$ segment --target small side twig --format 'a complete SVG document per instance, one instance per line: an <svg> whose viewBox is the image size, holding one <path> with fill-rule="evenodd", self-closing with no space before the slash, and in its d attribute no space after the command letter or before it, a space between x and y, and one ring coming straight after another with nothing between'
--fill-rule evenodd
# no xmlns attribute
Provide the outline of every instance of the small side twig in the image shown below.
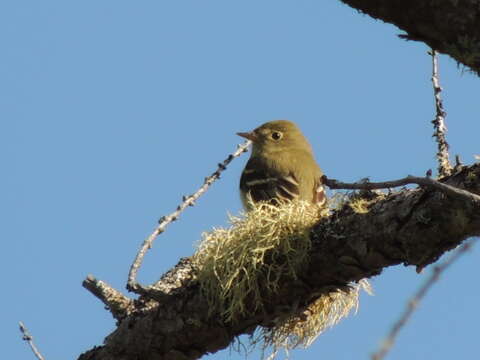
<svg viewBox="0 0 480 360"><path fill-rule="evenodd" d="M480 196L470 192L438 181L427 177L415 177L410 175L401 179L391 181L379 182L369 182L347 183L341 182L333 179L329 179L325 175L322 179L324 184L333 189L367 190L381 189L397 187L412 184L416 184L422 186L432 187L437 189L452 197L473 202L480 205Z"/></svg>
<svg viewBox="0 0 480 360"><path fill-rule="evenodd" d="M25 325L24 326L23 322L19 322L19 327L22 334L22 339L26 341L29 345L36 358L39 360L45 360L41 353L39 351L35 344L34 345L33 339Z"/></svg>
<svg viewBox="0 0 480 360"><path fill-rule="evenodd" d="M437 51L432 49L429 53L432 57L432 78L431 78L433 86L435 103L436 113L435 119L432 122L434 126L434 131L433 135L436 139L438 150L437 154L438 166L438 173L439 177L449 176L452 172L452 167L449 160L449 145L446 140L446 133L447 129L445 123L446 112L444 110L441 95L442 89L439 82L438 65Z"/></svg>
<svg viewBox="0 0 480 360"><path fill-rule="evenodd" d="M203 185L193 194L188 196L184 196L181 203L174 212L166 216L164 216L159 220L159 224L152 233L152 234L145 239L133 263L130 268L126 289L143 295L146 291L136 280L138 271L148 250L152 247L153 243L157 236L164 232L166 228L171 222L176 221L181 213L189 206L194 206L197 199L206 192L209 187L218 179L220 178L220 173L224 171L229 163L235 158L248 151L248 148L252 141L246 141L246 142L237 146L237 150L226 158L223 162L219 163L216 171L209 176L205 178Z"/></svg>
<svg viewBox="0 0 480 360"><path fill-rule="evenodd" d="M382 360L393 346L396 339L400 331L408 322L420 302L433 285L437 282L442 272L443 272L469 249L470 249L471 243L465 243L451 256L444 262L434 268L430 276L407 303L406 308L398 320L394 323L387 337L383 342L379 350L370 356L372 360Z"/></svg>
<svg viewBox="0 0 480 360"><path fill-rule="evenodd" d="M460 157L457 153L455 156L455 166L453 168L453 173L460 172L464 166L463 162L462 162Z"/></svg>
<svg viewBox="0 0 480 360"><path fill-rule="evenodd" d="M121 320L126 317L129 313L134 307L134 301L127 297L117 290L113 288L108 284L100 280L97 280L93 275L88 275L86 279L82 282L83 287L90 291L91 293L102 301L117 320Z"/></svg>

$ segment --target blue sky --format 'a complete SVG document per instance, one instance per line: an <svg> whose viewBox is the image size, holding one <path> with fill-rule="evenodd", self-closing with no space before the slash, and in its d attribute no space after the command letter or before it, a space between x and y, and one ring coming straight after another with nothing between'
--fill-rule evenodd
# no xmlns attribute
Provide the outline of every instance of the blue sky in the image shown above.
<svg viewBox="0 0 480 360"><path fill-rule="evenodd" d="M349 181L369 176L373 180L395 179L409 174L419 175L436 166L431 122L434 112L430 75L431 61L425 45L398 39L399 29L361 14L337 1L298 0L230 1L43 1L20 0L0 3L0 101L3 174L1 215L3 294L0 328L3 359L33 359L33 355L20 338L16 323L25 321L46 359L74 359L82 352L101 343L115 323L99 301L80 286L89 272L123 290L128 270L142 239L152 231L159 217L174 210L183 195L191 193L240 140L234 133L249 130L270 119L289 119L298 123L313 145L319 163L329 177ZM480 259L478 246L461 258L428 295L401 336L388 359L471 358L477 353L478 306L480 295L473 272ZM325 333L309 349L293 351L293 359L365 359L375 350L413 292L428 277L429 267L419 276L412 267L397 266L372 279L376 296L363 296L359 313ZM202 232L226 224L228 212L235 214L241 209L237 191L239 175L248 157L235 160L218 183L159 238L139 274L142 283L153 282L183 256L191 255ZM479 79L457 67L454 61L442 55L440 64L451 150L469 164L479 152ZM225 350L204 359L244 359L239 355ZM259 359L258 352L248 358Z"/></svg>

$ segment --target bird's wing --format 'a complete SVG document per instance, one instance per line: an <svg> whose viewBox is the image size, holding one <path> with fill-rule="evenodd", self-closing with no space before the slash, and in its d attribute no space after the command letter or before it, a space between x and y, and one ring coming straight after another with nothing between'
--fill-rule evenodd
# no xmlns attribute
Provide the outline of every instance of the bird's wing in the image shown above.
<svg viewBox="0 0 480 360"><path fill-rule="evenodd" d="M270 201L274 199L283 200L293 200L299 196L299 184L296 178L292 174L284 175L267 171L254 166L254 163L249 162L241 176L240 183L240 187L244 193L249 194L254 202L261 201Z"/></svg>

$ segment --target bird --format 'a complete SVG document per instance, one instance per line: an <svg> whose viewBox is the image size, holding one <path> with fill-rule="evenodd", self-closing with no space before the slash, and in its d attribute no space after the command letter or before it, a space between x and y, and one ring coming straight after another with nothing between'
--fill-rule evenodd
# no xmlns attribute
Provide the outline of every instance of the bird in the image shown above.
<svg viewBox="0 0 480 360"><path fill-rule="evenodd" d="M316 161L310 144L296 124L287 120L275 120L263 124L250 132L240 132L236 134L253 142L251 155L241 175L240 182L240 191L242 203L246 210L250 210L252 205L259 202L267 202L274 205L278 205L285 201L302 200L321 207L325 206L327 200L322 180L323 173Z"/></svg>

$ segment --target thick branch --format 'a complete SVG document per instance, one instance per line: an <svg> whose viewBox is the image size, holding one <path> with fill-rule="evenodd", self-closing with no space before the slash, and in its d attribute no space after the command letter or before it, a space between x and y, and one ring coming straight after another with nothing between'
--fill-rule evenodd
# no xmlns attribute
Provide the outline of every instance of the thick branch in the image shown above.
<svg viewBox="0 0 480 360"><path fill-rule="evenodd" d="M430 188L407 189L388 195L371 194L370 198L362 201L361 206L348 203L328 217L321 220L312 230L313 245L310 255L310 264L295 283L286 281L275 297L266 298L264 312L254 312L234 325L224 323L219 313L208 316L208 303L200 292L195 277L195 269L189 259L185 259L155 285L164 294L158 301L139 299L136 310L122 321L116 330L106 338L104 345L95 348L80 356L81 360L92 359L105 360L158 359L179 360L196 359L207 353L217 351L228 346L236 335L251 333L257 325L269 326L278 315L288 309L305 306L325 290L379 274L386 267L399 264L414 265L421 268L436 261L443 253L455 247L468 237L480 235L480 213L478 203L453 196L447 196L444 192ZM450 185L479 194L480 190L480 164L475 164L444 180Z"/></svg>
<svg viewBox="0 0 480 360"><path fill-rule="evenodd" d="M84 280L82 285L94 295L102 301L110 311L115 319L120 320L127 316L134 308L134 301L123 295L123 294L106 283L104 281L98 280L92 275L88 275L86 279Z"/></svg>
<svg viewBox="0 0 480 360"><path fill-rule="evenodd" d="M340 0L354 8L373 17L395 25L407 33L402 38L424 42L430 47L442 53L448 54L458 62L470 68L479 75L480 71L480 27L478 21L480 17L480 0L462 1L440 0L433 1L425 0Z"/></svg>

